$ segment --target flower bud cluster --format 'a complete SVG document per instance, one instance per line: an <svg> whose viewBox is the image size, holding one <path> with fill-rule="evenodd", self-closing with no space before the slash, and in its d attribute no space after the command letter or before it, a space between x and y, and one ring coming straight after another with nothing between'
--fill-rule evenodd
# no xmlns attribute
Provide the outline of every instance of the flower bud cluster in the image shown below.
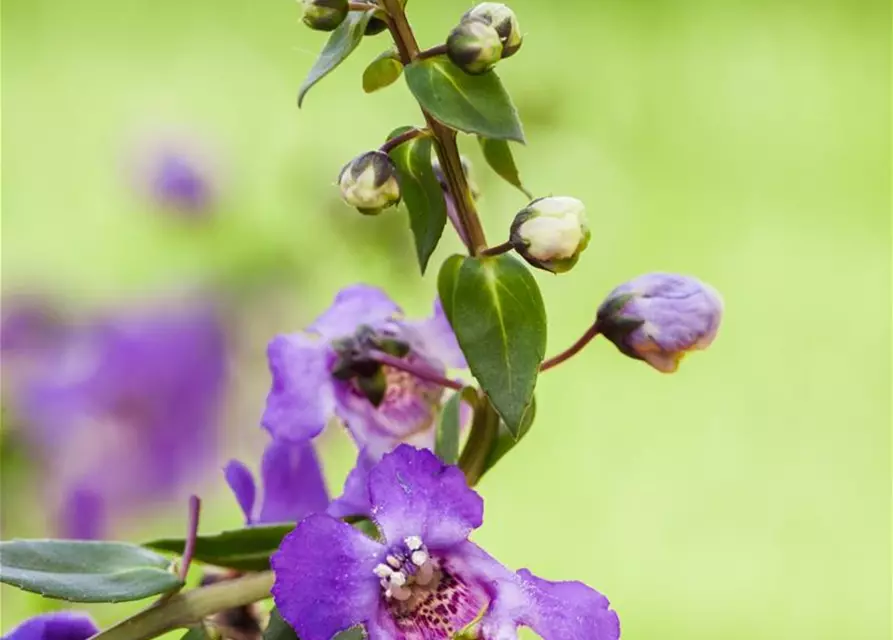
<svg viewBox="0 0 893 640"><path fill-rule="evenodd" d="M451 32L446 42L447 54L451 61L468 74L475 75L484 73L492 69L499 60L510 56L517 52L521 45L522 38L516 16L510 8L501 3L485 2L474 7L465 13L458 24Z"/></svg>

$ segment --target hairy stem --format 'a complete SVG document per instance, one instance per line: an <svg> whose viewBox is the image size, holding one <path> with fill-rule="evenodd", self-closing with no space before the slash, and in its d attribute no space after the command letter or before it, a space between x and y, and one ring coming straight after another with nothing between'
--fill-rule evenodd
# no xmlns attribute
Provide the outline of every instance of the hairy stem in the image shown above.
<svg viewBox="0 0 893 640"><path fill-rule="evenodd" d="M499 416L486 397L481 397L478 401L468 439L459 459L459 466L465 474L468 485L472 487L476 485L485 471L486 463L498 433L499 425Z"/></svg>
<svg viewBox="0 0 893 640"><path fill-rule="evenodd" d="M593 339L601 332L596 322L586 330L587 331L569 348L555 356L543 362L540 367L540 371L546 371L560 364L574 356L579 352Z"/></svg>
<svg viewBox="0 0 893 640"><path fill-rule="evenodd" d="M150 640L170 631L200 622L205 618L218 612L247 605L269 597L274 578L272 571L253 573L239 578L220 582L186 592L182 592L155 604L131 617L92 637L91 640Z"/></svg>
<svg viewBox="0 0 893 640"><path fill-rule="evenodd" d="M405 360L380 351L371 351L368 355L374 360L383 365L406 372L422 380L447 388L453 389L459 391L463 389L465 385L460 382L446 378L437 371L420 363L411 363Z"/></svg>
<svg viewBox="0 0 893 640"><path fill-rule="evenodd" d="M477 255L488 246L471 194L462 166L456 140L456 132L439 122L423 109L423 113L429 128L437 141L436 150L447 185L448 190L455 201L458 219L468 241L469 254ZM404 65L408 65L418 58L420 53L418 44L406 17L401 0L381 0L382 5L389 15L388 25Z"/></svg>

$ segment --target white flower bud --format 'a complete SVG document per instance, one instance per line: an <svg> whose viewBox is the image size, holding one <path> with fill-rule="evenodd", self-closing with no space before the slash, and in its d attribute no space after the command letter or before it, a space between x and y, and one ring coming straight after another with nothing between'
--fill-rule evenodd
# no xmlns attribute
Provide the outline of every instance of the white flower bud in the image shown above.
<svg viewBox="0 0 893 640"><path fill-rule="evenodd" d="M342 199L348 204L356 208L363 214L374 215L384 209L394 205L400 200L400 190L396 168L387 154L380 151L370 151L359 156L346 165L339 175L338 181Z"/></svg>
<svg viewBox="0 0 893 640"><path fill-rule="evenodd" d="M450 34L447 40L447 54L452 62L468 74L475 75L484 73L492 68L502 57L503 46L498 33L493 27L482 21L471 20L461 22Z"/></svg>
<svg viewBox="0 0 893 640"><path fill-rule="evenodd" d="M570 197L545 197L533 201L524 209L517 214L511 227L510 240L514 249L533 266L557 273L562 273L573 267L590 240L590 231L587 224L584 205L580 200Z"/></svg>
<svg viewBox="0 0 893 640"><path fill-rule="evenodd" d="M502 58L508 58L519 50L522 43L522 37L516 15L506 4L491 2L485 2L475 6L463 15L462 21L471 20L481 21L492 26L497 32L503 45Z"/></svg>
<svg viewBox="0 0 893 640"><path fill-rule="evenodd" d="M338 27L346 17L349 11L349 4L348 0L303 0L303 23L314 30L327 31L332 31Z"/></svg>

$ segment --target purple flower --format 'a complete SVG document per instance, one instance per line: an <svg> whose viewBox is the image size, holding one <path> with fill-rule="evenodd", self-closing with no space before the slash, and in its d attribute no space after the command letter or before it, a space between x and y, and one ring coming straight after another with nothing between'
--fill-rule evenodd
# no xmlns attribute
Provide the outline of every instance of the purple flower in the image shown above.
<svg viewBox="0 0 893 640"><path fill-rule="evenodd" d="M267 348L272 379L262 423L274 438L300 442L318 436L332 417L343 420L359 448L375 461L402 441L433 448L435 419L443 396L443 388L402 371L379 365L364 355L370 348L392 353L415 365L443 373L447 366L465 367L464 359L439 303L430 319L415 322L403 320L400 308L379 289L364 285L354 285L343 290L337 295L331 307L315 320L305 332L276 336Z"/></svg>
<svg viewBox="0 0 893 640"><path fill-rule="evenodd" d="M256 509L256 488L254 479L249 469L241 462L234 460L228 463L224 471L225 477L245 516L247 525L296 522L310 514L324 511L330 502L316 454L310 441L295 443L282 440L272 440L265 450L261 465L261 479L263 490L263 500Z"/></svg>
<svg viewBox="0 0 893 640"><path fill-rule="evenodd" d="M706 349L714 340L720 324L723 308L722 298L713 288L692 277L663 273L653 273L638 277L614 289L599 308L596 322L601 332L627 356L645 361L660 372L669 373L676 371L682 358L689 351Z"/></svg>
<svg viewBox="0 0 893 640"><path fill-rule="evenodd" d="M86 326L71 327L65 339L20 389L13 401L27 427L26 433L43 459L46 479L52 492L61 498L59 509L61 534L72 538L101 538L108 513L134 511L151 499L163 500L174 496L182 481L199 471L215 447L217 422L225 381L225 348L222 328L216 314L204 305L102 319Z"/></svg>
<svg viewBox="0 0 893 640"><path fill-rule="evenodd" d="M2 640L85 640L100 631L87 613L75 611L60 611L36 616L25 621L4 636Z"/></svg>
<svg viewBox="0 0 893 640"><path fill-rule="evenodd" d="M272 593L278 609L303 640L329 640L339 632L358 625L364 626L370 640L446 640L472 623L477 624L482 640L514 640L518 626L528 626L546 640L614 640L619 637L619 621L605 597L580 582L551 582L538 578L525 570L513 573L468 539L469 534L483 523L483 501L467 484L459 468L443 465L432 452L401 445L372 468L366 481L374 520L382 535L382 542L367 537L351 526L326 514L310 515L286 537L272 559L275 581Z"/></svg>

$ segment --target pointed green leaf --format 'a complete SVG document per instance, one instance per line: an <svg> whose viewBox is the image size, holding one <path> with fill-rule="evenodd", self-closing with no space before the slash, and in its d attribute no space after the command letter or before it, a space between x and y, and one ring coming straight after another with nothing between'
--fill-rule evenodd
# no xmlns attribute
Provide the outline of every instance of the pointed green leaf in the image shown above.
<svg viewBox="0 0 893 640"><path fill-rule="evenodd" d="M381 54L372 61L364 71L362 78L363 89L367 93L371 93L392 84L398 80L403 71L403 65L395 51L389 50Z"/></svg>
<svg viewBox="0 0 893 640"><path fill-rule="evenodd" d="M447 220L446 205L442 188L433 170L431 157L433 140L426 136L420 136L403 143L390 151L390 156L397 168L402 198L409 212L410 222L415 240L418 261L422 272L425 272L428 262L440 239Z"/></svg>
<svg viewBox="0 0 893 640"><path fill-rule="evenodd" d="M276 550L284 537L295 528L293 524L255 526L238 530L232 530L213 535L199 536L196 541L194 559L208 564L245 571L256 571L269 569L269 558ZM178 554L182 553L186 541L174 538L157 540L146 543L149 548Z"/></svg>
<svg viewBox="0 0 893 640"><path fill-rule="evenodd" d="M546 313L536 281L524 265L510 255L479 258L453 256L444 263L438 278L438 289L442 304L471 370L514 438L518 439L527 414L531 409L538 371L546 350Z"/></svg>
<svg viewBox="0 0 893 640"><path fill-rule="evenodd" d="M179 578L168 570L171 560L139 546L117 542L34 539L0 542L0 581L46 597L78 602L120 602L136 600L177 590L183 586Z"/></svg>
<svg viewBox="0 0 893 640"><path fill-rule="evenodd" d="M530 408L526 413L519 429L517 438L514 437L503 422L500 422L499 429L496 440L493 445L487 458L482 475L497 464L497 462L519 443L522 438L528 433L535 419L536 411L536 404L535 397L531 403Z"/></svg>
<svg viewBox="0 0 893 640"><path fill-rule="evenodd" d="M333 70L353 52L361 41L368 23L374 12L370 11L351 11L340 25L335 29L300 87L298 97L298 107L302 105L303 99L311 87Z"/></svg>
<svg viewBox="0 0 893 640"><path fill-rule="evenodd" d="M481 135L489 138L524 142L523 129L516 110L509 96L495 72L490 71L480 75L467 75L444 56L439 56L415 61L405 68L406 81L411 91L422 107L443 124L463 132Z"/></svg>
<svg viewBox="0 0 893 640"><path fill-rule="evenodd" d="M490 167L501 177L524 193L532 201L533 195L523 185L508 142L504 140L499 140L478 136L478 140L485 158Z"/></svg>
<svg viewBox="0 0 893 640"><path fill-rule="evenodd" d="M461 404L463 400L474 403L475 393L473 388L467 387L461 391L453 394L444 405L440 416L436 432L435 453L446 464L453 465L457 463L459 456L459 449L461 422Z"/></svg>

